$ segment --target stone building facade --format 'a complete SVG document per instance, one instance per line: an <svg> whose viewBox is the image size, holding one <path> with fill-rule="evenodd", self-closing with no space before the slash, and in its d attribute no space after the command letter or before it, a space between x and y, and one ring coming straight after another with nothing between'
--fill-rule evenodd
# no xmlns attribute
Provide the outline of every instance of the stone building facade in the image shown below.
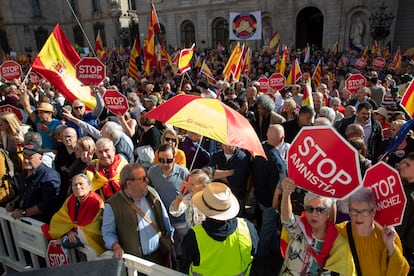
<svg viewBox="0 0 414 276"><path fill-rule="evenodd" d="M16 1L0 0L0 47L6 51L11 50L18 52L31 50L38 52L56 23L60 24L71 42L87 47L88 42L77 22L78 17L93 48L96 35L99 29L106 47L122 44L129 45L135 35L139 35L142 46L147 32L150 9L150 2L154 3L162 30L159 39L166 44L174 48L188 46L194 41L197 47L205 48L216 47L218 43L228 46L229 12L246 12L261 11L263 31L261 40L250 41L249 45L256 49L264 45L276 30L280 33L281 43L298 47L302 47L309 43L321 47L332 46L337 42L340 50L347 48L351 40L359 41L361 47L372 45L371 27L369 19L372 13L378 10L379 5L377 0L236 0L61 0L22 0ZM391 13L396 17L390 26L390 35L380 43L403 49L414 46L414 31L412 27L414 19L414 2L410 0L385 0L386 12ZM358 37L354 36L353 28L358 31ZM74 16L69 5L73 6Z"/></svg>

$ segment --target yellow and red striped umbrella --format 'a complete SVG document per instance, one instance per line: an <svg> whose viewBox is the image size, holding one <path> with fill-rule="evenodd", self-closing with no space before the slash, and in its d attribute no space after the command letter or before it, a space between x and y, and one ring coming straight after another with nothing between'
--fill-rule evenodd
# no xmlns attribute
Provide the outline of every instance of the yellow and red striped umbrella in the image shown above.
<svg viewBox="0 0 414 276"><path fill-rule="evenodd" d="M247 119L233 109L216 99L205 98L197 96L187 95L182 94L176 96L152 110L143 116L155 119L170 125L197 133L215 140L223 144L235 146L250 151L253 156L259 155L266 158L263 148L257 135Z"/></svg>

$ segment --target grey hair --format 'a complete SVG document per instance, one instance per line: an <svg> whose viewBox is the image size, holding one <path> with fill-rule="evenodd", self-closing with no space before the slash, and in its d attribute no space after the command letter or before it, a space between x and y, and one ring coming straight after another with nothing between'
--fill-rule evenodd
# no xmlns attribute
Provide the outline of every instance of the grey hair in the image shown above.
<svg viewBox="0 0 414 276"><path fill-rule="evenodd" d="M95 145L96 145L97 148L100 144L108 144L109 146L115 150L115 147L113 141L107 138L101 137L103 138L99 138L96 143Z"/></svg>
<svg viewBox="0 0 414 276"><path fill-rule="evenodd" d="M334 202L332 198L324 197L319 195L313 194L315 193L307 192L304 198L304 205L308 205L306 204L311 200L319 198L319 199L323 200L325 204L328 209L331 209Z"/></svg>
<svg viewBox="0 0 414 276"><path fill-rule="evenodd" d="M34 142L38 144L38 145L42 145L42 139L41 135L38 132L30 131L24 135L24 144L28 144L30 142Z"/></svg>
<svg viewBox="0 0 414 276"><path fill-rule="evenodd" d="M90 188L91 186L92 188L92 184L91 181L85 174L81 173L78 174L72 177L72 179L71 183L73 184L75 180L75 179L80 178L85 179L83 180L87 180L86 181Z"/></svg>
<svg viewBox="0 0 414 276"><path fill-rule="evenodd" d="M213 181L213 177L212 170L210 167L204 167L201 169L193 169L190 174L192 176L193 176L197 177L200 184L207 184Z"/></svg>
<svg viewBox="0 0 414 276"><path fill-rule="evenodd" d="M326 117L331 123L332 124L334 122L336 115L334 110L330 107L325 106L321 106L319 112L319 116L324 117Z"/></svg>
<svg viewBox="0 0 414 276"><path fill-rule="evenodd" d="M259 107L259 105L264 109L270 112L274 110L275 108L275 103L268 95L262 94L264 95L260 95L257 100L257 104Z"/></svg>
<svg viewBox="0 0 414 276"><path fill-rule="evenodd" d="M139 164L126 164L122 169L120 173L120 180L121 188L124 189L125 189L126 185L126 181L134 179L133 171L136 169L141 169L139 168L145 169Z"/></svg>
<svg viewBox="0 0 414 276"><path fill-rule="evenodd" d="M369 188L364 187L359 189L350 195L348 198L349 205L351 205L351 203L358 202L364 202L368 203L369 207L372 209L376 209L376 204L374 195L371 189Z"/></svg>
<svg viewBox="0 0 414 276"><path fill-rule="evenodd" d="M105 123L104 127L103 127L110 137L113 142L118 141L122 136L123 131L122 126L115 122L109 121L106 123Z"/></svg>

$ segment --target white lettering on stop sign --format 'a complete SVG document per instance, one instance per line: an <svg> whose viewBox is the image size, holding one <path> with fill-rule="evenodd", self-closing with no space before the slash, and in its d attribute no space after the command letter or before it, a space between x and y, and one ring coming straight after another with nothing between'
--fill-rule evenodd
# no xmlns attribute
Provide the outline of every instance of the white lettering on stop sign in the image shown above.
<svg viewBox="0 0 414 276"><path fill-rule="evenodd" d="M2 67L2 70L4 74L7 74L14 73L18 72L19 68L19 66L9 66L7 67Z"/></svg>
<svg viewBox="0 0 414 276"><path fill-rule="evenodd" d="M327 154L316 144L312 137L306 137L303 142L303 145L299 145L298 149L299 153L303 156L307 156L313 154L312 158L308 162L309 165L311 165L315 162L319 162L316 167L318 174L325 179L330 178L329 182L332 186L336 181L343 185L347 185L351 183L352 179L349 173L348 173L342 169L337 170L337 166L335 162L330 158L326 158ZM311 147L316 150L311 153Z"/></svg>
<svg viewBox="0 0 414 276"><path fill-rule="evenodd" d="M79 73L82 74L101 74L104 68L100 66L86 65L80 65L79 68Z"/></svg>
<svg viewBox="0 0 414 276"><path fill-rule="evenodd" d="M106 97L105 100L106 105L117 105L115 106L121 105L125 102L124 98L116 97Z"/></svg>

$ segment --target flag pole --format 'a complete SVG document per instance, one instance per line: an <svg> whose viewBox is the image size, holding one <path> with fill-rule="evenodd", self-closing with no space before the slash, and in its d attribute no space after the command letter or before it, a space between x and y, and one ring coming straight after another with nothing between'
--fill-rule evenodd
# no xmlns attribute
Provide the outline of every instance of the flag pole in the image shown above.
<svg viewBox="0 0 414 276"><path fill-rule="evenodd" d="M180 84L180 91L183 85L184 79L185 74L182 74L182 78Z"/></svg>
<svg viewBox="0 0 414 276"><path fill-rule="evenodd" d="M32 67L30 67L30 68L26 74L22 82L22 83L26 83L25 82L29 76L32 70Z"/></svg>
<svg viewBox="0 0 414 276"><path fill-rule="evenodd" d="M72 14L75 18L82 32L85 37L90 48L95 58L97 57L96 53L95 52L94 47L92 47L91 43L87 35L78 18L69 2L69 0L66 0L67 3L72 13Z"/></svg>

